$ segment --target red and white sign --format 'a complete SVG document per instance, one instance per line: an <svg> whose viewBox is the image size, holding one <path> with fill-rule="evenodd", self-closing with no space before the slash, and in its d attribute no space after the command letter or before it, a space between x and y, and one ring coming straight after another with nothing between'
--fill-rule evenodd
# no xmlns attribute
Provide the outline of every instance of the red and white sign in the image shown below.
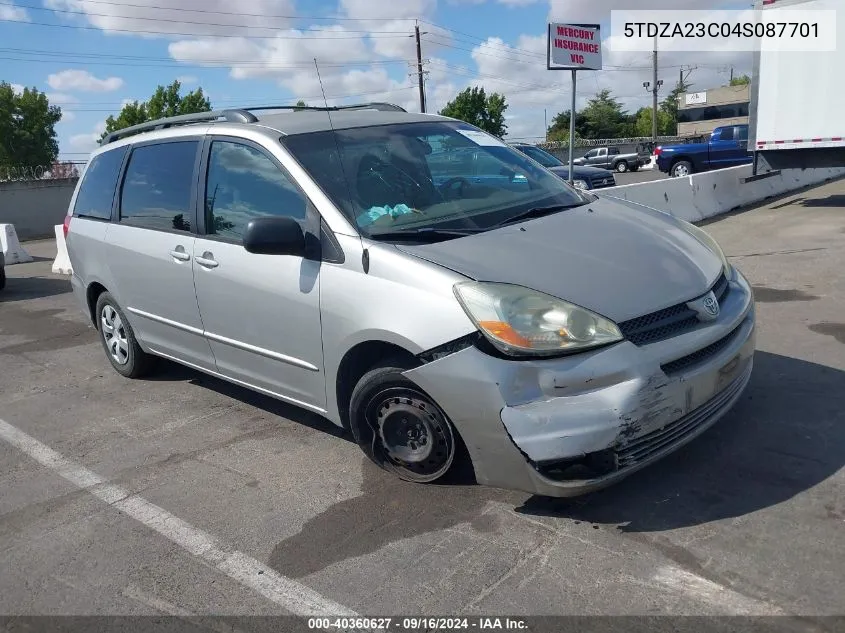
<svg viewBox="0 0 845 633"><path fill-rule="evenodd" d="M548 39L548 69L593 70L600 70L602 66L602 57L600 27L595 25L550 24Z"/></svg>

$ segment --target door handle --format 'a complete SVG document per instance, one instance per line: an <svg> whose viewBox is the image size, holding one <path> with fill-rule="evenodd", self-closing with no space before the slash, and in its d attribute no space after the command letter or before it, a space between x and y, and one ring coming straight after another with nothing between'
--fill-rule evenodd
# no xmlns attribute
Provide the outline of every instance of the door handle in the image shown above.
<svg viewBox="0 0 845 633"><path fill-rule="evenodd" d="M189 261L191 257L184 249L185 248L181 246L177 246L176 249L170 251L170 255L175 259L181 261Z"/></svg>
<svg viewBox="0 0 845 633"><path fill-rule="evenodd" d="M195 261L200 265L207 268L214 268L219 265L211 252L207 251L203 253L202 257L195 257Z"/></svg>

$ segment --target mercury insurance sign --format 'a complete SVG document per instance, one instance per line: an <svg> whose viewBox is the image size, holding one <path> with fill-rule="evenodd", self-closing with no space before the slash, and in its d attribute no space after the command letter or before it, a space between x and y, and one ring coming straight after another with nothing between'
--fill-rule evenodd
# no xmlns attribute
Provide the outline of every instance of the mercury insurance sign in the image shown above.
<svg viewBox="0 0 845 633"><path fill-rule="evenodd" d="M600 70L602 66L601 38L599 25L555 24L550 24L548 38L548 69L584 70Z"/></svg>

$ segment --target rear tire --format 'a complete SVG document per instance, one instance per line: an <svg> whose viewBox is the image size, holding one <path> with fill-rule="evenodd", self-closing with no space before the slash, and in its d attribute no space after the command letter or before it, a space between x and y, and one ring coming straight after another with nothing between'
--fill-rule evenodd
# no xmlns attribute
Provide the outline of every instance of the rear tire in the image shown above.
<svg viewBox="0 0 845 633"><path fill-rule="evenodd" d="M6 283L6 277L5 268L3 267L4 268L0 268L0 290L1 290L5 287Z"/></svg>
<svg viewBox="0 0 845 633"><path fill-rule="evenodd" d="M443 479L460 460L456 458L462 445L455 429L442 409L414 383L401 374L408 369L399 359L385 361L385 366L368 371L358 382L351 396L349 411L350 429L355 440L366 455L377 465L404 480L417 483L428 483Z"/></svg>
<svg viewBox="0 0 845 633"><path fill-rule="evenodd" d="M628 171L629 167L628 163L624 160L620 160L615 166L615 170L619 173L624 173Z"/></svg>
<svg viewBox="0 0 845 633"><path fill-rule="evenodd" d="M95 312L97 327L106 356L115 370L124 377L131 378L138 378L150 372L156 359L142 350L127 319L115 300L109 292L104 292L99 295L96 305Z"/></svg>
<svg viewBox="0 0 845 633"><path fill-rule="evenodd" d="M691 162L685 160L681 160L673 164L672 168L670 170L670 175L673 177L683 177L688 176L694 173L693 166Z"/></svg>

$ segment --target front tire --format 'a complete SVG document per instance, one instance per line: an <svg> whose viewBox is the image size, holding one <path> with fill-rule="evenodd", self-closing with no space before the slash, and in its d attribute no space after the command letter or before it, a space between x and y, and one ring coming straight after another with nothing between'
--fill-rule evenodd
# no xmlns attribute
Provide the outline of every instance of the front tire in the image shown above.
<svg viewBox="0 0 845 633"><path fill-rule="evenodd" d="M154 358L142 350L127 319L115 300L109 292L103 292L98 298L95 311L100 339L107 357L115 370L126 378L138 378L148 373L153 366Z"/></svg>
<svg viewBox="0 0 845 633"><path fill-rule="evenodd" d="M618 173L624 173L628 171L629 167L627 161L623 160L621 160L616 164L615 168Z"/></svg>
<svg viewBox="0 0 845 633"><path fill-rule="evenodd" d="M6 281L6 277L5 268L3 267L4 268L0 268L0 289L1 291L4 287L5 289Z"/></svg>
<svg viewBox="0 0 845 633"><path fill-rule="evenodd" d="M353 436L363 451L374 463L404 480L417 483L430 483L441 479L453 468L459 444L457 433L446 415L438 405L414 383L401 374L404 370L397 361L372 370L360 379L352 393L349 420Z"/></svg>

